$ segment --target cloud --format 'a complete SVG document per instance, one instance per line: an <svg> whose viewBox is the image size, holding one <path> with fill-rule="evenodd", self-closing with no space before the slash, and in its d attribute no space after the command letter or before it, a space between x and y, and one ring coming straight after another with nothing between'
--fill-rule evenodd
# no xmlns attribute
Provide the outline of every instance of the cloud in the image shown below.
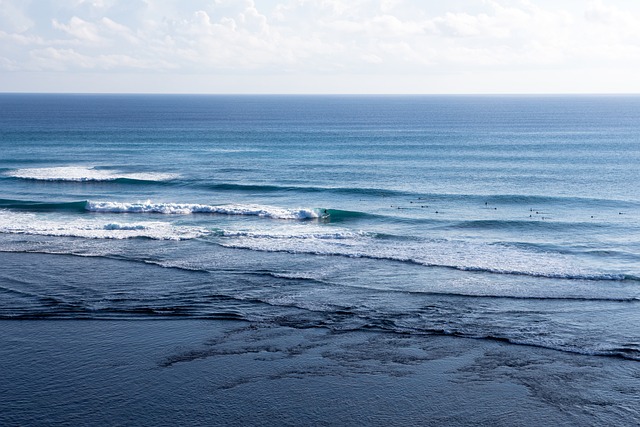
<svg viewBox="0 0 640 427"><path fill-rule="evenodd" d="M21 0L1 0L0 17L0 66L8 70L123 70L176 71L187 73L341 73L364 74L382 71L396 74L458 72L466 70L595 67L604 62L609 67L640 67L640 11L620 8L621 1L592 1L580 7L522 0L461 0L457 2L390 0L278 0L257 3L252 0L191 0L180 2L165 0L87 0L43 1L48 7L37 8Z"/></svg>
<svg viewBox="0 0 640 427"><path fill-rule="evenodd" d="M613 24L617 21L623 20L624 16L618 8L606 5L601 1L592 1L588 3L585 13L585 17L592 22L604 24Z"/></svg>
<svg viewBox="0 0 640 427"><path fill-rule="evenodd" d="M92 42L101 42L103 39L98 34L98 26L95 24L81 19L74 15L67 24L63 24L54 19L52 21L52 25L54 29L60 30L81 41Z"/></svg>
<svg viewBox="0 0 640 427"><path fill-rule="evenodd" d="M32 28L34 24L33 20L29 18L28 14L24 9L24 3L18 3L4 0L0 0L0 29L14 33L22 33L27 31Z"/></svg>
<svg viewBox="0 0 640 427"><path fill-rule="evenodd" d="M17 71L20 69L15 61L12 60L4 57L0 57L0 70L11 71Z"/></svg>
<svg viewBox="0 0 640 427"><path fill-rule="evenodd" d="M72 48L55 48L50 47L43 49L34 50L30 53L35 70L59 71L64 71L70 66L76 67L88 70L123 70L156 68L171 69L173 65L160 61L136 58L131 56L120 54L85 55Z"/></svg>

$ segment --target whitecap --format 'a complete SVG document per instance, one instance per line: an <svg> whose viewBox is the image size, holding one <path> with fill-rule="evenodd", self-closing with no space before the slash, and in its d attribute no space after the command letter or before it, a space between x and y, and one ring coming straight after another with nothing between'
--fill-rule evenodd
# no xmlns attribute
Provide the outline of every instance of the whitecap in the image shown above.
<svg viewBox="0 0 640 427"><path fill-rule="evenodd" d="M356 238L370 235L371 234L361 231L351 231L347 230L325 231L326 232L318 231L288 232L266 232L244 231L239 231L221 230L220 235L224 237L232 237L258 239L273 239L277 240L282 239L319 240L343 240Z"/></svg>
<svg viewBox="0 0 640 427"><path fill-rule="evenodd" d="M178 174L148 172L136 173L126 173L121 171L113 170L96 169L95 167L75 166L65 166L63 167L33 168L18 169L4 173L6 176L23 179L45 181L69 181L76 182L99 181L112 181L118 179L127 179L145 181L165 181L178 178Z"/></svg>
<svg viewBox="0 0 640 427"><path fill-rule="evenodd" d="M271 206L259 205L252 204L248 205L239 205L235 204L227 205L214 205L183 203L154 203L150 201L133 203L128 203L104 201L88 201L86 205L86 210L93 212L116 213L148 213L171 214L191 214L202 213L232 215L256 216L277 219L295 219L297 220L319 218L321 216L316 209L290 209Z"/></svg>

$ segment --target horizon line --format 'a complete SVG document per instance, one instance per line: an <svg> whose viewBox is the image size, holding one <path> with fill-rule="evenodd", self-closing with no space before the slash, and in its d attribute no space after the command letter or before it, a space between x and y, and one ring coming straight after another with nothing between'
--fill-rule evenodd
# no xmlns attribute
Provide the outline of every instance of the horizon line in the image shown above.
<svg viewBox="0 0 640 427"><path fill-rule="evenodd" d="M0 95L161 95L169 95L178 96L182 95L199 96L382 96L496 96L607 96L640 96L640 92L548 92L540 93L516 92L454 93L435 92L415 93L370 93L348 92L329 92L325 93L317 92L301 92L297 93L279 92L257 92L253 93L243 92L132 92L89 92L29 91L0 91Z"/></svg>

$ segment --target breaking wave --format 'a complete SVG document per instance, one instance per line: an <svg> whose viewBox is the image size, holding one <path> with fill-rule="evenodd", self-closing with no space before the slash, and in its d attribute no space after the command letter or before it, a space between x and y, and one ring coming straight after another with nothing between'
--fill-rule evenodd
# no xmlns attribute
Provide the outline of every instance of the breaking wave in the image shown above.
<svg viewBox="0 0 640 427"><path fill-rule="evenodd" d="M345 231L328 233L316 232L222 232L220 244L225 247L266 252L280 252L327 256L336 256L391 261L470 272L525 276L555 279L601 281L640 281L640 277L629 274L604 272L583 266L572 257L556 252L525 249L515 246L490 244L451 240L420 240L410 241L397 237L372 233Z"/></svg>
<svg viewBox="0 0 640 427"><path fill-rule="evenodd" d="M290 209L271 206L255 205L238 205L234 204L226 205L214 205L183 203L154 203L150 201L133 203L88 201L85 208L89 211L94 212L119 213L148 213L171 214L194 214L198 213L232 215L237 215L256 216L277 219L292 219L299 220L320 218L322 215L320 210L316 209Z"/></svg>
<svg viewBox="0 0 640 427"><path fill-rule="evenodd" d="M98 169L94 167L72 166L65 166L63 167L33 168L16 169L12 171L6 172L5 176L21 179L43 181L61 181L80 182L103 181L129 180L138 181L169 181L177 178L181 175L168 173L146 172L130 173L114 170Z"/></svg>

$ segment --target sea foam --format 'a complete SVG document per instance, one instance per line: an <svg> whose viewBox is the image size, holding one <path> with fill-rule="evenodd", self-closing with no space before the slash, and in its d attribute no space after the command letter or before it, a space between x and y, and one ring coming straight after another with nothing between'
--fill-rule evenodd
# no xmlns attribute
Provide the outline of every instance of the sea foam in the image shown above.
<svg viewBox="0 0 640 427"><path fill-rule="evenodd" d="M264 252L283 252L327 256L339 256L351 258L364 258L400 262L432 267L438 267L471 272L575 280L598 280L613 281L626 280L628 275L604 272L581 265L569 256L557 252L539 251L507 245L497 245L457 240L432 239L420 239L409 241L390 239L381 239L374 233L343 231L335 230L329 233L312 231L302 232L293 230L289 232L276 232L252 231L242 232L226 231L221 234L221 245L226 247L252 250Z"/></svg>
<svg viewBox="0 0 640 427"><path fill-rule="evenodd" d="M178 178L177 174L147 172L139 173L127 173L115 170L110 170L96 169L95 167L73 166L66 166L62 167L36 168L28 168L13 170L4 174L10 177L24 179L46 181L72 181L76 182L99 181L111 181L119 179L126 179L144 181L165 181Z"/></svg>
<svg viewBox="0 0 640 427"><path fill-rule="evenodd" d="M122 223L110 221L102 221L94 219L71 219L63 217L43 216L30 213L25 213L0 210L0 233L68 237L76 237L92 239L118 239L145 238L157 240L184 240L196 238L209 234L208 230L200 227L186 226L176 226L168 223L155 221L128 223Z"/></svg>
<svg viewBox="0 0 640 427"><path fill-rule="evenodd" d="M212 214L235 215L256 216L277 219L293 219L297 220L318 218L321 216L316 209L289 209L271 206L257 205L238 205L234 204L226 205L214 205L183 203L154 203L150 201L133 203L128 203L96 201L88 201L86 204L86 210L93 212L118 213L148 213L171 214L190 214L203 213Z"/></svg>
<svg viewBox="0 0 640 427"><path fill-rule="evenodd" d="M306 240L340 240L353 239L370 234L368 233L360 231L336 230L331 232L325 231L316 231L288 232L273 232L237 231L223 230L218 234L224 237L230 238L234 237L239 238L262 239L267 240L295 239Z"/></svg>

